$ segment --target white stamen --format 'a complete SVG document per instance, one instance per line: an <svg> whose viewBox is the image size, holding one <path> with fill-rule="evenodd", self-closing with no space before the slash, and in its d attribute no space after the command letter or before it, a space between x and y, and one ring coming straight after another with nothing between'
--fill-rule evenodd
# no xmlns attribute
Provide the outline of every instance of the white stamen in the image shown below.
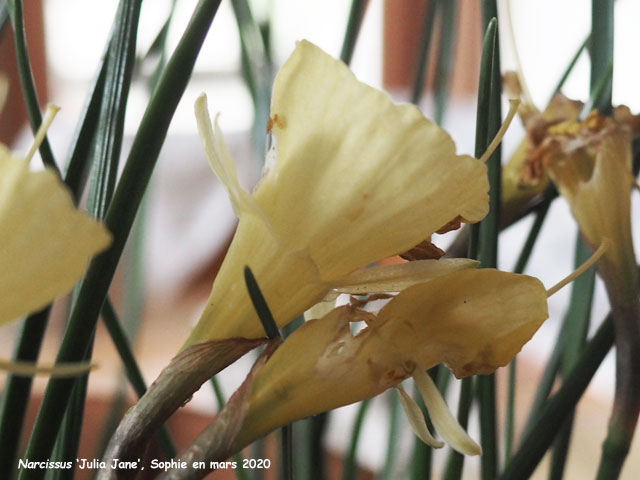
<svg viewBox="0 0 640 480"><path fill-rule="evenodd" d="M573 272L555 285L547 290L547 297L551 296L582 274L596 262L597 262L602 255L606 252L611 243L606 237L602 242L599 248L595 251L591 257Z"/></svg>
<svg viewBox="0 0 640 480"><path fill-rule="evenodd" d="M510 104L509 111L503 123L489 146L485 152L480 159L481 161L485 163L501 142L504 135L514 117L517 112L520 102L520 100L516 99L510 99L509 102Z"/></svg>
<svg viewBox="0 0 640 480"><path fill-rule="evenodd" d="M430 376L419 367L413 373L414 380L423 398L431 420L435 428L445 441L458 452L468 455L480 455L482 451L481 447L469 436L449 410L446 403Z"/></svg>
<svg viewBox="0 0 640 480"><path fill-rule="evenodd" d="M509 37L516 66L516 73L526 104L537 110L533 101L524 75L518 50L515 39L515 35L511 12L510 5L510 0L504 0L498 3L499 10L503 10L505 12L507 21Z"/></svg>
<svg viewBox="0 0 640 480"><path fill-rule="evenodd" d="M426 444L434 448L441 448L444 446L444 442L439 441L434 438L429 431L421 409L417 404L406 392L401 385L396 388L400 396L400 401L404 411L415 434Z"/></svg>
<svg viewBox="0 0 640 480"><path fill-rule="evenodd" d="M28 163L30 162L33 156L44 140L48 129L60 108L52 104L48 104L43 121L38 130L34 139L34 141L30 149L25 157L25 161Z"/></svg>

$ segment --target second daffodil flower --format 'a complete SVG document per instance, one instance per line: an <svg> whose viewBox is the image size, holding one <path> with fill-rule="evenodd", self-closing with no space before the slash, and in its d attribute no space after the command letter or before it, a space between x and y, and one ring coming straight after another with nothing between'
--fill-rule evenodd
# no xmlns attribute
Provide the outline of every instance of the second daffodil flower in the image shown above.
<svg viewBox="0 0 640 480"><path fill-rule="evenodd" d="M392 387L398 387L405 410L415 431L422 440L436 448L444 445L431 436L421 412L400 386L403 380L412 377L424 399L434 426L445 441L462 453L476 455L482 450L464 431L450 413L426 370L440 363L445 363L457 377L489 373L509 362L547 317L547 291L536 278L486 269L457 272L409 287L394 297L375 315L350 305L336 308L322 318L309 321L292 333L273 354L268 348L241 387L210 426L180 455L180 460L213 462L221 461L276 428L305 417L372 397ZM350 323L364 321L367 326L354 335ZM177 470L169 473L179 479L187 473Z"/></svg>

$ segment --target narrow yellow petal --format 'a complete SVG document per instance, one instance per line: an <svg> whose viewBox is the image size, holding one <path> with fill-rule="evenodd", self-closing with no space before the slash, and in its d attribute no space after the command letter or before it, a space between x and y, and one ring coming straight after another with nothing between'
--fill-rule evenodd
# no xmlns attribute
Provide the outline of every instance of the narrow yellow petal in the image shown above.
<svg viewBox="0 0 640 480"><path fill-rule="evenodd" d="M200 137L208 160L212 169L228 193L235 213L239 217L245 212L255 212L259 210L250 194L240 186L235 165L218 125L218 115L213 125L209 115L206 95L202 94L196 100L194 108Z"/></svg>
<svg viewBox="0 0 640 480"><path fill-rule="evenodd" d="M414 371L413 377L420 392L425 402L431 420L434 426L437 431L449 445L457 451L466 455L480 455L482 451L481 447L472 439L461 426L449 410L443 398L430 376L419 368Z"/></svg>
<svg viewBox="0 0 640 480"><path fill-rule="evenodd" d="M0 293L0 324L4 323L43 307L53 299L68 292L82 276L92 256L107 247L111 237L104 227L73 207L70 194L53 171L30 172L26 161L10 156L6 150L0 149Z"/></svg>
<svg viewBox="0 0 640 480"><path fill-rule="evenodd" d="M426 444L434 448L441 448L444 446L444 442L439 441L434 438L429 431L422 411L415 401L409 396L401 385L395 388L398 392L401 404L407 418L414 433Z"/></svg>
<svg viewBox="0 0 640 480"><path fill-rule="evenodd" d="M372 293L397 292L418 283L423 283L432 279L458 271L466 269L477 268L478 261L467 259L440 259L438 260L420 260L391 265L376 266L356 271L338 281L335 290L341 293L357 294Z"/></svg>

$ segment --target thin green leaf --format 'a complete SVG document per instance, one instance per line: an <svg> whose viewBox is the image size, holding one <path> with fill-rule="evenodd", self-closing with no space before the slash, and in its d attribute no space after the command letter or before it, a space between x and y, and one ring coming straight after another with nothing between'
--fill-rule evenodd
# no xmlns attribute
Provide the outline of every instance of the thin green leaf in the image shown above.
<svg viewBox="0 0 640 480"><path fill-rule="evenodd" d="M241 44L241 55L243 75L253 101L254 109L253 139L255 143L255 150L258 158L262 161L262 155L265 149L265 138L264 134L269 116L271 87L272 67L266 45L259 26L254 18L247 0L232 0L232 5L237 23Z"/></svg>
<svg viewBox="0 0 640 480"><path fill-rule="evenodd" d="M17 466L16 456L32 385L33 377L26 377L9 374L6 379L0 400L0 478L13 478L12 472ZM36 362L38 358L51 309L50 305L27 317L23 323L18 333L12 359L16 361Z"/></svg>
<svg viewBox="0 0 640 480"><path fill-rule="evenodd" d="M127 162L107 213L105 222L113 237L112 247L94 259L89 268L73 311L57 357L58 362L82 359L87 344L95 328L96 321L136 214L157 159L174 112L190 77L197 55L221 0L200 0L184 34L162 75L152 96L132 145ZM30 460L45 460L49 455L53 446L52 432L56 433L62 420L62 405L67 404L74 383L64 379L52 379L47 386L26 454ZM41 471L25 469L21 471L20 479L41 478Z"/></svg>
<svg viewBox="0 0 640 480"><path fill-rule="evenodd" d="M400 420L399 395L391 395L389 406L389 427L387 439L387 444L385 461L381 478L384 480L390 480L395 478L394 473L395 462L397 453L398 436L399 418Z"/></svg>
<svg viewBox="0 0 640 480"><path fill-rule="evenodd" d="M432 471L432 455L433 449L422 441L422 440L416 437L414 440L414 445L410 468L410 478L413 480L430 480ZM428 416L424 402L424 401L418 391L414 398L427 422L427 426L430 431L433 431L433 426Z"/></svg>
<svg viewBox="0 0 640 480"><path fill-rule="evenodd" d="M602 104L607 101L606 97L611 95L610 87L613 71L613 64L611 63L598 79L591 91L590 97L583 107L580 113L580 118L583 119L595 108L601 109L597 106Z"/></svg>
<svg viewBox="0 0 640 480"><path fill-rule="evenodd" d="M552 352L548 360L541 378L536 387L535 396L526 421L523 430L522 438L526 437L531 430L545 405L550 395L556 380L560 368L563 350L568 328L568 323L565 318Z"/></svg>
<svg viewBox="0 0 640 480"><path fill-rule="evenodd" d="M456 6L457 4L455 0L439 0L440 4L441 14L439 44L439 48L435 71L434 91L435 101L435 108L434 119L436 123L442 124L448 100L452 66L454 57L454 41L456 37Z"/></svg>
<svg viewBox="0 0 640 480"><path fill-rule="evenodd" d="M610 313L582 352L574 367L559 389L547 402L529 432L525 434L519 448L513 456L498 480L519 480L525 478L529 478L553 441L561 427L565 418L572 412L601 363L613 344L614 337L612 316Z"/></svg>
<svg viewBox="0 0 640 480"><path fill-rule="evenodd" d="M590 49L591 59L591 74L590 78L591 92L593 93L596 85L613 63L614 57L614 0L592 0L592 10L591 15L592 25ZM610 113L611 109L612 89L612 83L611 79L605 84L604 91L605 91L600 100L595 106L601 113L606 114Z"/></svg>
<svg viewBox="0 0 640 480"><path fill-rule="evenodd" d="M244 275L246 286L253 305L267 335L271 339L282 338L271 312L255 278L250 268L245 265ZM293 430L291 424L283 426L280 430L281 448L281 477L285 480L292 480L294 476L293 457Z"/></svg>
<svg viewBox="0 0 640 480"><path fill-rule="evenodd" d="M567 376L577 361L585 344L589 328L594 293L596 269L593 267L575 280L572 285L570 302L565 321L567 322L567 333L565 338L560 371L563 377ZM564 421L564 424L558 437L554 443L549 479L562 479L564 474L564 467L569 446L573 422L574 412L571 412ZM582 240L580 234L577 234L574 268L577 268L590 258L591 253Z"/></svg>
<svg viewBox="0 0 640 480"><path fill-rule="evenodd" d="M507 401L504 433L505 431L505 464L510 459L514 443L515 421L516 387L517 358L514 358L509 366L509 371ZM513 271L516 273L523 273L525 269L542 226L547 216L552 199L546 199L539 207L535 214L535 218L517 261Z"/></svg>
<svg viewBox="0 0 640 480"><path fill-rule="evenodd" d="M581 44L569 63L553 91L552 96L561 91L569 76L573 70L578 60L582 54L585 49L590 45L591 36L589 34Z"/></svg>
<svg viewBox="0 0 640 480"><path fill-rule="evenodd" d="M280 334L279 330L266 301L252 272L248 266L245 266L244 271L244 276L247 289L254 308L264 328L266 335L269 339L282 338Z"/></svg>
<svg viewBox="0 0 640 480"><path fill-rule="evenodd" d="M500 127L501 121L501 82L498 35L497 30L490 31L491 23L495 21L496 6L494 1L484 1L483 6L483 18L493 15L485 37L491 39L490 74L483 87L487 89L485 94L487 105L486 116L480 117L480 106L477 119L478 123L484 123L484 137L478 136L478 126L476 134L476 155L482 155ZM483 480L494 479L497 473L498 457L495 380L495 374L477 377L480 424L480 434L483 453L481 460ZM482 267L497 267L498 237L500 229L501 169L501 149L497 148L487 161L490 190L490 200L489 213L480 224L478 257Z"/></svg>
<svg viewBox="0 0 640 480"><path fill-rule="evenodd" d="M107 57L111 42L111 38L107 44L101 65L91 87L72 140L70 152L65 175L65 182L71 191L74 199L77 203L82 194L88 175L90 167L90 160L93 156L92 152L95 146L95 141L103 98L107 67Z"/></svg>
<svg viewBox="0 0 640 480"><path fill-rule="evenodd" d="M71 155L64 181L69 188L76 203L80 197L86 178L91 150L98 119L106 70L106 61L103 61L92 87L72 143ZM0 408L0 478L8 478L8 472L14 468L17 445L22 430L26 408L31 390L32 378L17 376L9 374L6 380ZM46 328L51 307L49 306L28 316L18 334L13 359L17 361L37 361Z"/></svg>
<svg viewBox="0 0 640 480"><path fill-rule="evenodd" d="M458 408L458 421L462 428L466 430L468 426L469 414L473 398L473 377L465 377L460 383L460 394ZM464 456L456 451L451 451L443 477L446 480L459 480L462 476L464 461Z"/></svg>
<svg viewBox="0 0 640 480"><path fill-rule="evenodd" d="M7 2L4 2L0 7L0 36L3 35L5 29L9 22L9 16Z"/></svg>
<svg viewBox="0 0 640 480"><path fill-rule="evenodd" d="M411 465L410 475L413 480L428 480L432 477L433 449L416 436L414 443L414 450ZM449 370L443 365L438 365L427 372L437 384L438 390L441 390L443 397L446 393L451 375ZM425 405L421 393L416 390L414 400L421 410L426 422L429 431L433 431L434 427Z"/></svg>
<svg viewBox="0 0 640 480"><path fill-rule="evenodd" d="M418 50L418 55L415 63L416 67L410 102L416 105L420 103L425 84L425 80L427 75L427 68L430 52L431 41L433 36L436 15L438 7L441 6L440 2L434 1L428 2L421 34L421 38Z"/></svg>
<svg viewBox="0 0 640 480"><path fill-rule="evenodd" d="M324 412L309 419L309 432L308 436L309 440L308 444L306 448L309 453L311 470L308 475L309 480L324 480L326 477L326 472L324 442L324 435L327 428L329 416L329 412Z"/></svg>
<svg viewBox="0 0 640 480"><path fill-rule="evenodd" d="M133 353L131 346L113 305L108 297L103 306L101 313L104 324L121 359L125 370L126 376L138 397L142 397L147 389L147 385ZM158 440L163 450L170 458L176 455L177 450L173 441L167 429L163 426L157 435Z"/></svg>
<svg viewBox="0 0 640 480"><path fill-rule="evenodd" d="M349 65L351 61L359 33L366 10L368 4L368 0L352 0L348 19L343 42L341 51L340 58L345 64Z"/></svg>
<svg viewBox="0 0 640 480"><path fill-rule="evenodd" d="M103 97L95 140L93 166L88 195L87 206L90 215L101 220L103 219L114 189L123 137L124 120L134 61L141 0L125 0L120 3L114 22L114 35L108 48L107 67ZM59 457L53 457L58 461L73 461L77 455L81 432L85 401L87 390L88 374L76 379L72 395L72 400L67 406L63 426L58 433L57 441ZM90 361L93 349L94 337L93 334L84 354L83 361Z"/></svg>
<svg viewBox="0 0 640 480"><path fill-rule="evenodd" d="M370 399L360 402L352 430L351 435L351 439L349 449L347 454L343 461L342 480L355 480L357 476L357 450L364 420L368 407L370 403Z"/></svg>
<svg viewBox="0 0 640 480"><path fill-rule="evenodd" d="M14 41L20 81L30 123L33 132L36 133L42 122L42 116L28 53L21 0L7 0L8 11L14 33ZM59 169L56 163L50 146L46 136L39 149L43 163L60 175Z"/></svg>
<svg viewBox="0 0 640 480"><path fill-rule="evenodd" d="M133 71L141 0L123 0L118 9L115 22L115 34L111 41L112 45L108 50L107 67L102 105L100 110L88 202L88 210L96 218L103 219L114 191L124 130L124 120Z"/></svg>

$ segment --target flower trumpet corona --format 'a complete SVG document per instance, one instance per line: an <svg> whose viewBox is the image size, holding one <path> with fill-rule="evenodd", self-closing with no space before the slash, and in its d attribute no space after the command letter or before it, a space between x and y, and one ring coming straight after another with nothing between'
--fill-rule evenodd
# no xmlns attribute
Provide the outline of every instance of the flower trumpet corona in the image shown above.
<svg viewBox="0 0 640 480"><path fill-rule="evenodd" d="M480 448L458 425L448 411L440 395L424 371L440 363L445 363L457 377L489 373L509 362L547 318L547 291L538 279L489 269L460 271L409 287L394 297L375 315L350 306L338 307L322 318L308 321L291 335L266 361L258 361L257 368L220 414L223 419L233 418L235 423L215 421L180 457L192 460L221 460L269 432L292 421L375 396L413 376L423 396L436 429L452 447L467 454L480 454ZM422 438L435 447L443 445L433 439L414 413L410 413L411 422ZM351 332L350 323L364 321L367 325L354 336ZM403 394L403 403L411 404Z"/></svg>
<svg viewBox="0 0 640 480"><path fill-rule="evenodd" d="M474 223L484 217L488 208L488 184L485 165L473 157L456 154L454 144L448 135L411 105L394 105L386 94L357 81L347 67L304 40L299 43L275 79L270 122L273 145L267 157L264 175L252 195L241 189L228 151L218 128L210 125L204 96L196 102L196 114L206 153L215 172L227 189L239 221L238 229L215 282L207 305L186 345L208 340L238 336L252 338L265 335L242 283L243 266L248 265L258 279L278 325L284 325L322 299L329 289L337 287L355 270L372 262L408 251L455 218Z"/></svg>

